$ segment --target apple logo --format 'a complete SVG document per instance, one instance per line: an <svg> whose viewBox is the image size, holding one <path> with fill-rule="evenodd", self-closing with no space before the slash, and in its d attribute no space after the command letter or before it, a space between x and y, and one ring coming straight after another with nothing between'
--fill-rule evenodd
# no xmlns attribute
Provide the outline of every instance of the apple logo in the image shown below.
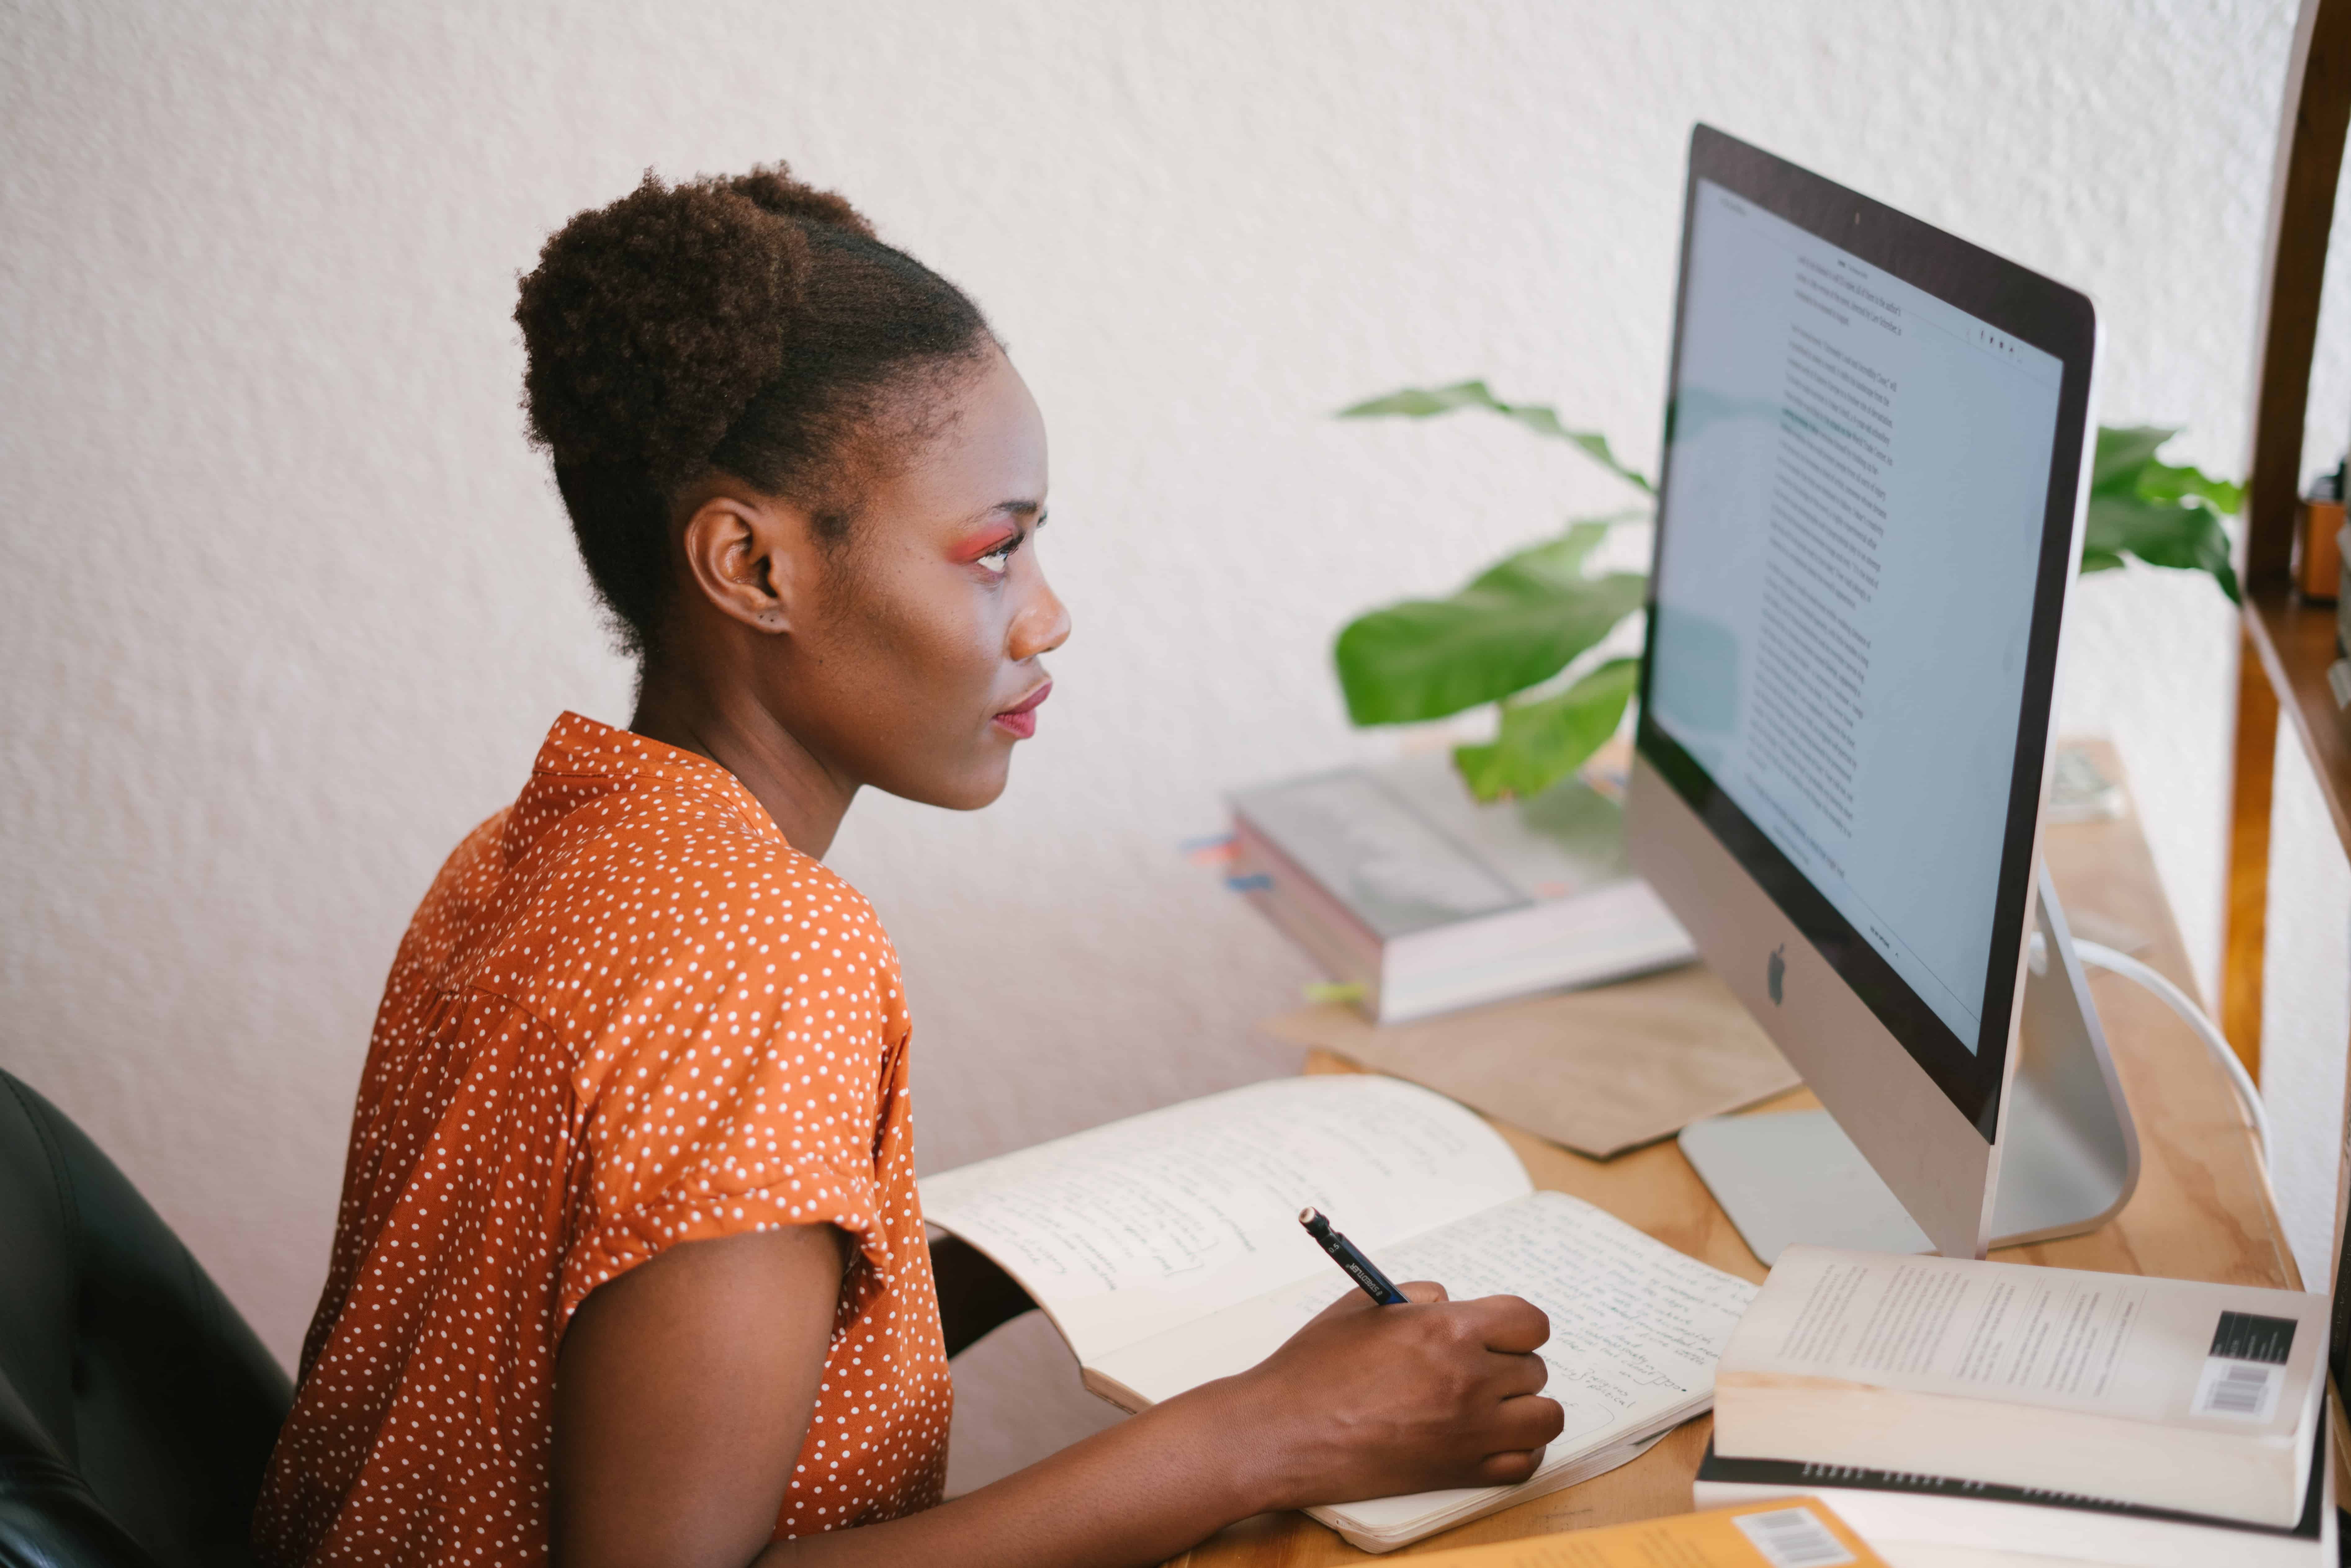
<svg viewBox="0 0 2351 1568"><path fill-rule="evenodd" d="M1783 996L1783 979L1786 969L1784 958L1784 943L1769 955L1767 972L1767 988L1770 998L1775 1006L1782 1003Z"/></svg>

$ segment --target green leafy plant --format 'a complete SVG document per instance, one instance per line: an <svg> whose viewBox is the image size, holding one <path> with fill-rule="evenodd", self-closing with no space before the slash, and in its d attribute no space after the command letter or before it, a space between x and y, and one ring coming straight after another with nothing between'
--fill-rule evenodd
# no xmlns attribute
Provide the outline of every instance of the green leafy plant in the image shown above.
<svg viewBox="0 0 2351 1568"><path fill-rule="evenodd" d="M1616 731L1636 686L1637 660L1592 656L1644 603L1646 579L1640 572L1593 572L1589 558L1613 527L1650 516L1646 504L1627 511L1571 521L1562 533L1511 553L1445 598L1400 601L1358 616L1338 633L1333 656L1351 721L1361 727L1423 722L1499 703L1495 739L1454 748L1454 764L1479 800L1533 796L1577 768ZM2082 571L2118 569L2127 556L2158 566L2207 571L2233 603L2240 599L2223 518L2241 509L2243 488L2156 455L2177 431L2159 427L2100 428L2093 464ZM1501 416L1536 434L1573 445L1650 502L1653 482L1617 458L1604 435L1565 428L1551 407L1503 402L1479 380L1437 388L1410 388L1342 409L1340 418L1432 417L1473 409Z"/></svg>

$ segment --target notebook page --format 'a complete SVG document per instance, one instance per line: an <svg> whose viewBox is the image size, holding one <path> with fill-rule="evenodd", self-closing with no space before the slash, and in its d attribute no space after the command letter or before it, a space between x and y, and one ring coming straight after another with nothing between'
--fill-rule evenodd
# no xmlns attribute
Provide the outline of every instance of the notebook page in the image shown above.
<svg viewBox="0 0 2351 1568"><path fill-rule="evenodd" d="M1273 1081L1190 1102L921 1180L925 1218L984 1251L1016 1277L1048 1312L1083 1364L1290 1281L1332 1272L1331 1264L1296 1221L1301 1207L1322 1207L1363 1246L1388 1244L1527 1193L1531 1184L1509 1145L1474 1113L1419 1087L1374 1074L1340 1074Z"/></svg>
<svg viewBox="0 0 2351 1568"><path fill-rule="evenodd" d="M1521 1295L1549 1314L1552 1337L1541 1352L1551 1372L1544 1393L1562 1405L1566 1424L1527 1489L1541 1490L1545 1476L1635 1432L1704 1407L1711 1396L1715 1365L1757 1287L1667 1247L1583 1201L1555 1192L1539 1192L1395 1245L1365 1249L1393 1279L1435 1279L1457 1299L1499 1293ZM1088 1364L1154 1403L1254 1364L1352 1286L1325 1260L1322 1273ZM1345 1504L1327 1511L1374 1533L1406 1529L1416 1521L1465 1510L1510 1488L1453 1490Z"/></svg>

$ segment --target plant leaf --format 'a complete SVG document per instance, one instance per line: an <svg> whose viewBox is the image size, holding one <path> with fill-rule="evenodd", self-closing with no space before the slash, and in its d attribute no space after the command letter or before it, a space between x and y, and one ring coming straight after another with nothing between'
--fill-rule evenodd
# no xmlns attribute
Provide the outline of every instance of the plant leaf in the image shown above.
<svg viewBox="0 0 2351 1568"><path fill-rule="evenodd" d="M2121 555L2133 555L2154 565L2208 571L2233 604L2241 602L2239 588L2231 561L2231 541L2217 512L2206 506L2149 500L2131 494L2093 494L2089 499L2085 527L2083 570L2105 570L2120 563Z"/></svg>
<svg viewBox="0 0 2351 1568"><path fill-rule="evenodd" d="M1615 732L1638 680L1638 661L1627 658L1605 662L1561 693L1531 702L1503 705L1497 740L1489 744L1455 747L1455 765L1477 799L1489 801L1507 795L1526 798L1536 795L1578 768Z"/></svg>
<svg viewBox="0 0 2351 1568"><path fill-rule="evenodd" d="M2179 466L2150 460L2141 467L2134 489L2136 494L2145 499L2159 501L2199 500L2223 515L2234 516L2242 509L2245 493L2242 485L2210 477L2193 466Z"/></svg>
<svg viewBox="0 0 2351 1568"><path fill-rule="evenodd" d="M2099 427L2095 443L2091 486L2092 493L2134 489L2138 471L2154 458L2158 450L2177 434L2177 430L2161 427Z"/></svg>
<svg viewBox="0 0 2351 1568"><path fill-rule="evenodd" d="M2241 484L2215 478L2190 465L2174 465L2158 461L2156 453L2178 433L2163 427L2100 427L2092 478L2092 493L2133 495L2153 502L2201 501L2221 514L2233 516L2242 508L2245 491Z"/></svg>
<svg viewBox="0 0 2351 1568"><path fill-rule="evenodd" d="M1608 531L1610 524L1596 520L1580 520L1570 524L1562 536L1515 552L1483 571L1469 583L1466 591L1529 591L1584 582L1583 565Z"/></svg>
<svg viewBox="0 0 2351 1568"><path fill-rule="evenodd" d="M2116 569L2130 555L2158 566L2207 571L2232 602L2241 602L2240 590L2231 561L2231 545L2221 518L2241 509L2244 495L2241 485L2211 477L2195 467L2162 463L2156 454L2177 432L2164 427L2101 427L2098 434L2085 525L2083 573Z"/></svg>
<svg viewBox="0 0 2351 1568"><path fill-rule="evenodd" d="M1437 388L1410 388L1353 404L1338 412L1341 418L1395 416L1426 418L1471 408L1486 410L1507 417L1535 434L1573 444L1610 472L1648 495L1655 492L1648 478L1623 464L1614 454L1605 437L1596 433L1572 431L1562 426L1553 409L1541 405L1509 403L1496 397L1480 379Z"/></svg>
<svg viewBox="0 0 2351 1568"><path fill-rule="evenodd" d="M1606 525L1575 524L1567 533L1507 557L1446 600L1404 601L1365 613L1341 630L1333 654L1351 721L1359 726L1411 722L1437 718L1512 695L1554 675L1644 603L1646 578L1636 573L1583 576L1583 567Z"/></svg>

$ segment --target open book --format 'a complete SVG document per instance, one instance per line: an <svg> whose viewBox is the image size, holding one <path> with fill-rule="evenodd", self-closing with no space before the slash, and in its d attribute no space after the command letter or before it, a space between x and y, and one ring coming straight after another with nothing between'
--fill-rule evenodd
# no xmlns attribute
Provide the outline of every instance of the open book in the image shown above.
<svg viewBox="0 0 2351 1568"><path fill-rule="evenodd" d="M1755 1287L1673 1250L1575 1197L1534 1190L1506 1142L1472 1112L1419 1087L1374 1075L1328 1075L1261 1083L1142 1115L921 1181L925 1218L986 1253L1027 1289L1072 1348L1089 1390L1132 1413L1256 1364L1353 1286L1296 1223L1301 1207L1321 1207L1395 1280L1437 1280L1457 1299L1517 1293L1550 1314L1548 1396L1563 1405L1567 1423L1534 1478L1515 1487L1463 1489L1339 1504L1308 1511L1360 1548L1381 1552L1615 1467L1711 1402L1714 1366Z"/></svg>

